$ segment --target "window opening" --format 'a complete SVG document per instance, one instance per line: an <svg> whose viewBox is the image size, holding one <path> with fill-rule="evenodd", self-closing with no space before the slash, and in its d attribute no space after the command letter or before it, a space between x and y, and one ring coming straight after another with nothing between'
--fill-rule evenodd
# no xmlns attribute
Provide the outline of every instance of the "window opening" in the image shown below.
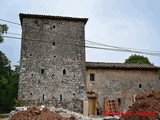
<svg viewBox="0 0 160 120"><path fill-rule="evenodd" d="M60 101L62 101L62 94L60 94Z"/></svg>
<svg viewBox="0 0 160 120"><path fill-rule="evenodd" d="M44 69L41 69L41 74L44 74Z"/></svg>
<svg viewBox="0 0 160 120"><path fill-rule="evenodd" d="M121 98L118 98L118 105L121 105Z"/></svg>
<svg viewBox="0 0 160 120"><path fill-rule="evenodd" d="M55 42L53 42L52 45L55 46Z"/></svg>
<svg viewBox="0 0 160 120"><path fill-rule="evenodd" d="M90 74L90 81L95 81L95 75L94 74Z"/></svg>
<svg viewBox="0 0 160 120"><path fill-rule="evenodd" d="M66 73L66 70L64 68L63 70L63 75L67 74Z"/></svg>
<svg viewBox="0 0 160 120"><path fill-rule="evenodd" d="M44 93L43 95L43 102L44 100Z"/></svg>

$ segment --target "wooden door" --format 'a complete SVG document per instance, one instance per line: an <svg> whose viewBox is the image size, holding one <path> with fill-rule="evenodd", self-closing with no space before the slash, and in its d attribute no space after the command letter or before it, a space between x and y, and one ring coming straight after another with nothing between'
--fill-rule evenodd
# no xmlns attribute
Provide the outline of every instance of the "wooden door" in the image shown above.
<svg viewBox="0 0 160 120"><path fill-rule="evenodd" d="M94 98L89 98L89 115L95 115L96 109L96 99Z"/></svg>

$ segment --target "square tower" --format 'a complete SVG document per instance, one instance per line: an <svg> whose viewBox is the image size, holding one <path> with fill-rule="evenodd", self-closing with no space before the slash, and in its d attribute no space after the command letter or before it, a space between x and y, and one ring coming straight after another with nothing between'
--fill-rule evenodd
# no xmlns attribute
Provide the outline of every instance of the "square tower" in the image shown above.
<svg viewBox="0 0 160 120"><path fill-rule="evenodd" d="M88 19L86 18L78 18L55 16L38 15L26 14L20 14L20 17L22 29L21 59L20 64L20 71L19 92L18 96L19 100L26 101L32 103L44 104L50 106L61 107L78 112L82 112L83 106L83 100L86 99L86 93L85 70L86 72L85 63L85 25Z"/></svg>

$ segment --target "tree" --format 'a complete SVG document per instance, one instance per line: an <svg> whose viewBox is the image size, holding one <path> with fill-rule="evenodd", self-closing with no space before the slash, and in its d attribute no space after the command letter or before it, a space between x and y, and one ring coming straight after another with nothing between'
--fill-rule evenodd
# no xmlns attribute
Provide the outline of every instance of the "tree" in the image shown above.
<svg viewBox="0 0 160 120"><path fill-rule="evenodd" d="M147 57L142 56L138 55L134 54L136 55L131 55L127 60L126 58L125 63L132 64L132 63L143 64L151 64Z"/></svg>
<svg viewBox="0 0 160 120"><path fill-rule="evenodd" d="M3 41L3 36L2 36L5 32L6 34L8 30L8 26L5 24L0 24L0 43L4 42Z"/></svg>
<svg viewBox="0 0 160 120"><path fill-rule="evenodd" d="M0 113L3 113L10 112L13 108L15 104L15 99L17 99L18 93L18 86L19 72L18 70L19 66L15 66L15 70L12 70L11 67L10 63L11 63L7 57L6 58L5 54L0 51ZM7 32L8 28L7 25L0 25L0 43L4 42L3 41L3 39L2 35L6 32Z"/></svg>
<svg viewBox="0 0 160 120"><path fill-rule="evenodd" d="M19 66L14 66L16 67L15 70L12 70L10 65L10 61L8 59L5 55L5 54L0 51L0 113L9 112L12 110L15 104L15 99L17 99L18 95L18 87L19 71Z"/></svg>

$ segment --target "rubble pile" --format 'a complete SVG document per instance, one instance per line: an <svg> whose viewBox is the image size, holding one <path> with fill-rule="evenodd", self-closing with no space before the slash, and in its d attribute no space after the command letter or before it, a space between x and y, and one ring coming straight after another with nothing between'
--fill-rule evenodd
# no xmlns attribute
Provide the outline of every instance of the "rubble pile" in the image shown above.
<svg viewBox="0 0 160 120"><path fill-rule="evenodd" d="M145 93L141 93L136 96L136 101L133 105L127 112L131 114L121 116L120 120L160 120L160 92L143 92Z"/></svg>
<svg viewBox="0 0 160 120"><path fill-rule="evenodd" d="M12 116L11 115L11 120L74 120L74 116L70 116L69 118L65 117L64 117L61 115L52 111L49 109L45 107L41 110L40 107L34 105L34 106L29 107L27 110L20 111L15 114Z"/></svg>
<svg viewBox="0 0 160 120"><path fill-rule="evenodd" d="M82 114L71 111L61 108L50 107L46 108L45 106L40 106L40 107L33 105L35 106L27 107L29 108L25 107L17 107L16 110L11 112L9 116L9 120L105 120L103 119L108 120L117 120L116 117L110 116L104 116L106 117L99 116L95 117L94 115L94 117L90 117L82 115Z"/></svg>

